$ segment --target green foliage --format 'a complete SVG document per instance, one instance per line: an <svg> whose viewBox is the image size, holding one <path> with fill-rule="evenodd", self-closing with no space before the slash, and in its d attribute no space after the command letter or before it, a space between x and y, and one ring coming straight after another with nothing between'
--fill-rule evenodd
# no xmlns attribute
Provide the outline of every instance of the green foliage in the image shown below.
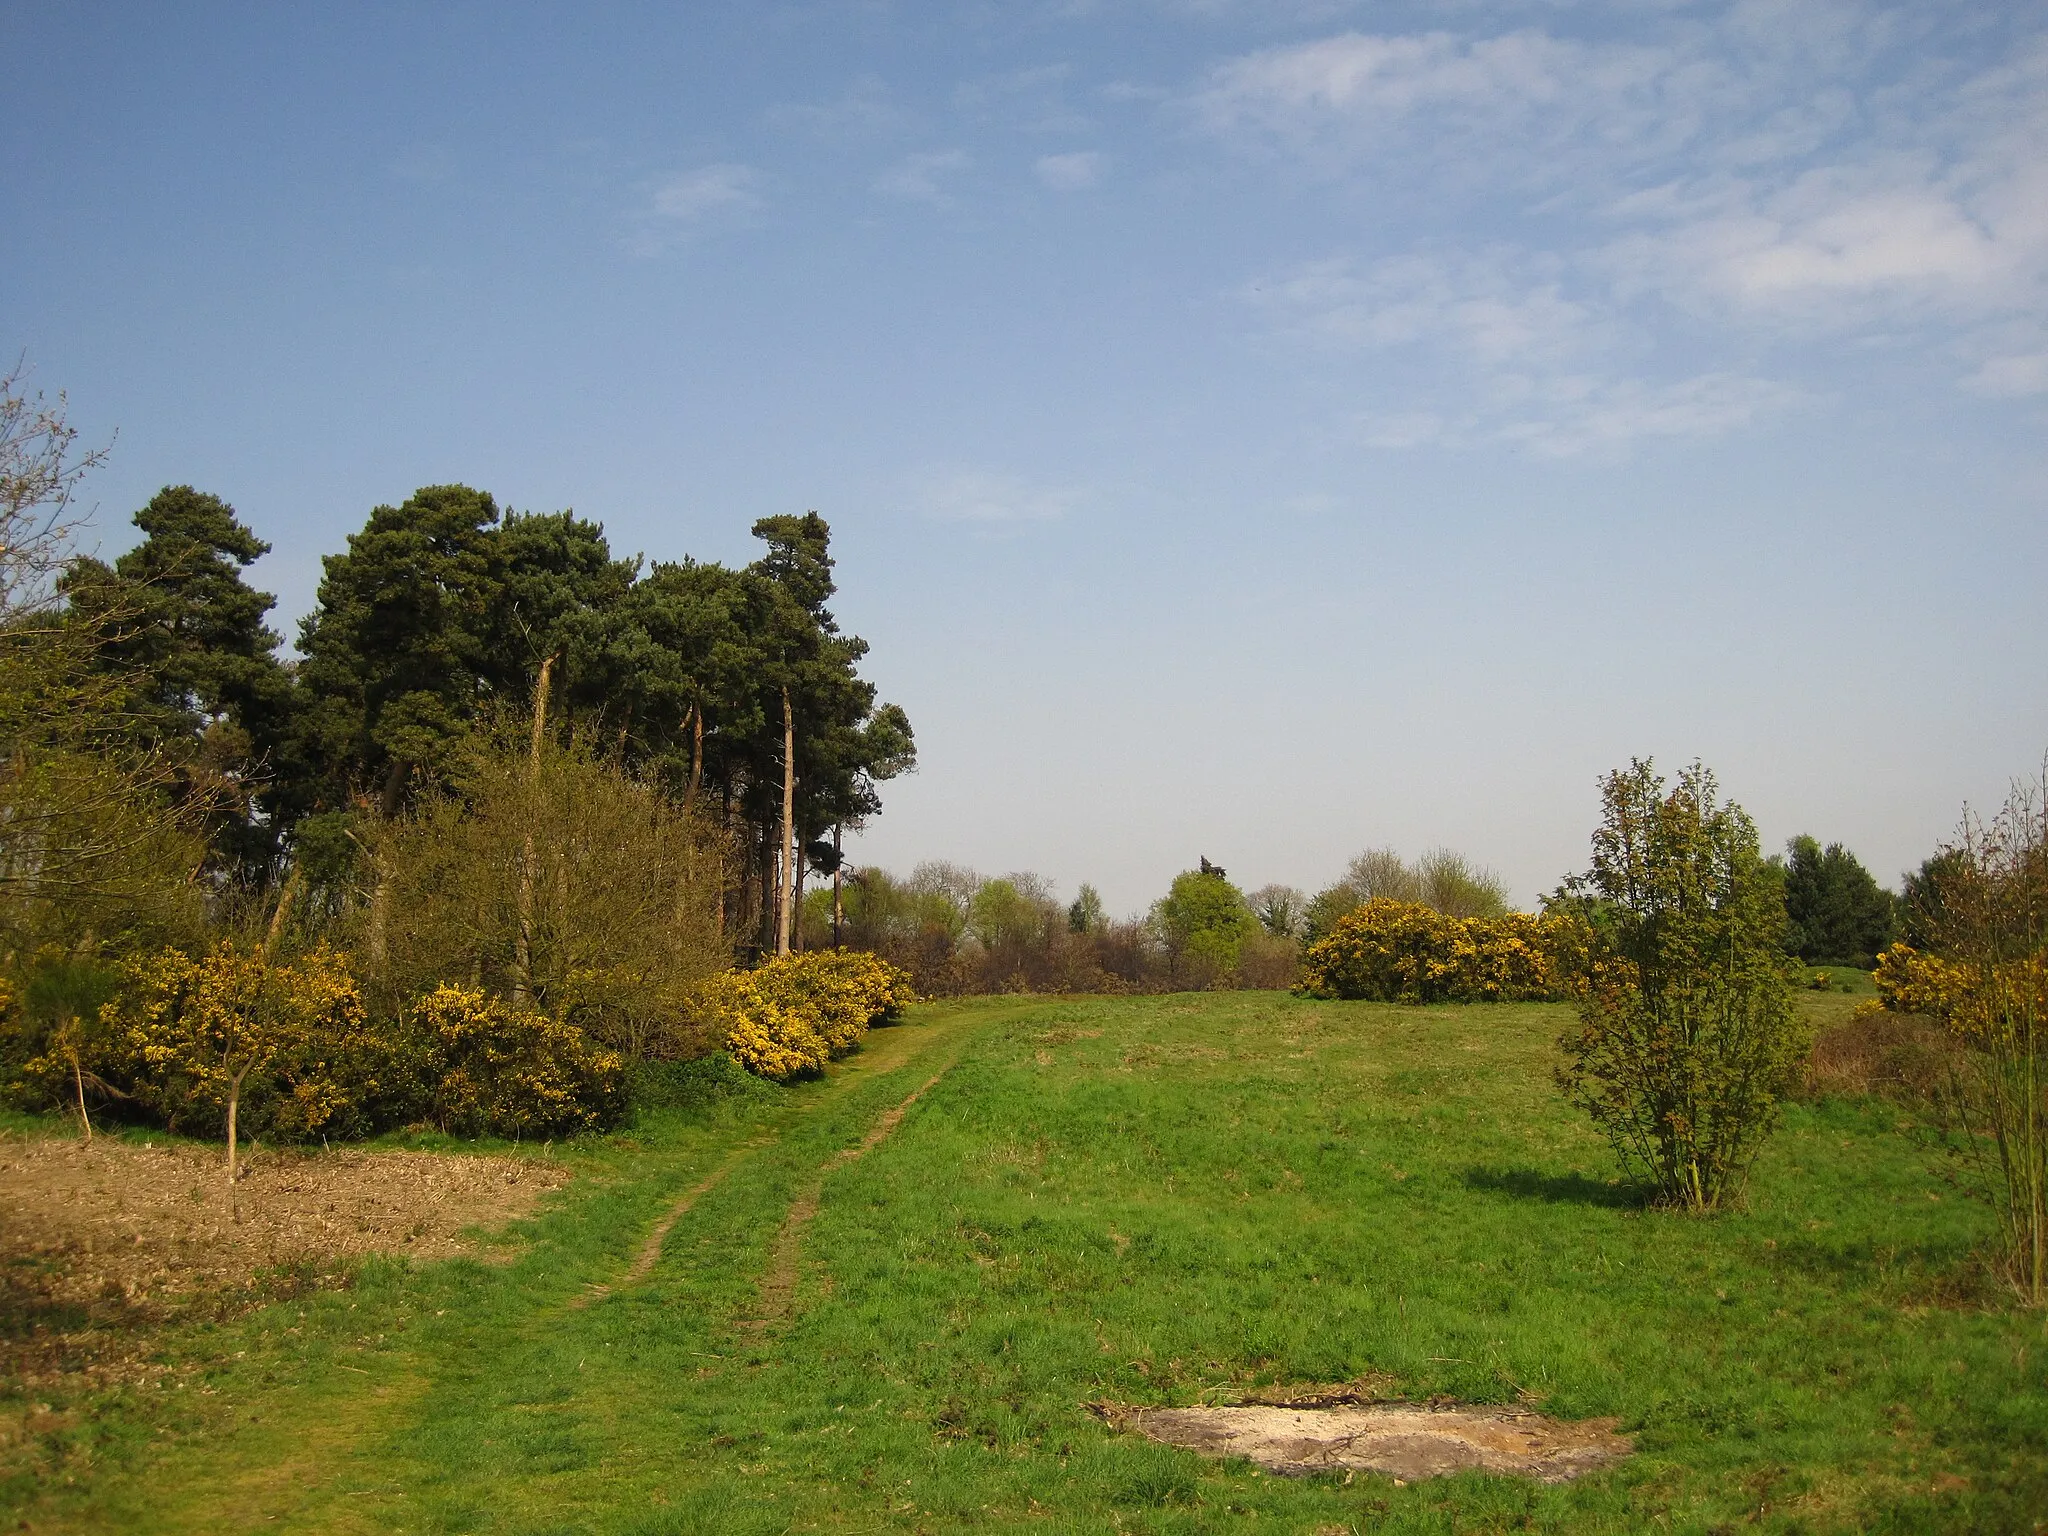
<svg viewBox="0 0 2048 1536"><path fill-rule="evenodd" d="M72 562L59 585L76 621L94 634L93 662L130 692L132 729L169 752L185 782L184 793L209 799L212 839L231 872L247 877L274 853L275 822L251 817L289 729L294 700L291 677L276 655L280 638L263 623L275 599L248 586L241 572L271 548L241 523L231 505L188 486L164 487L133 519L145 537L110 566L88 556Z"/></svg>
<svg viewBox="0 0 2048 1536"><path fill-rule="evenodd" d="M1236 970L1245 940L1258 930L1257 920L1241 892L1220 872L1184 871L1174 879L1167 896L1154 905L1152 918L1177 969L1186 966L1191 979L1204 980Z"/></svg>
<svg viewBox="0 0 2048 1536"><path fill-rule="evenodd" d="M1893 938L1895 900L1839 842L1823 849L1813 837L1803 835L1789 839L1784 863L1783 896L1787 920L1786 949L1810 964L1835 963L1868 967Z"/></svg>
<svg viewBox="0 0 2048 1536"><path fill-rule="evenodd" d="M481 700L499 561L489 534L500 515L491 495L458 485L424 487L400 506L378 506L344 553L325 556L315 611L301 624L299 680L307 701L299 714L289 772L307 806L332 810L347 807L358 787L376 790L385 814L394 814L415 771L438 772L451 764L468 721Z"/></svg>
<svg viewBox="0 0 2048 1536"><path fill-rule="evenodd" d="M1078 934L1087 934L1101 930L1107 917L1100 895L1092 885L1083 883L1080 887L1075 900L1068 909L1067 916L1069 931Z"/></svg>
<svg viewBox="0 0 2048 1536"><path fill-rule="evenodd" d="M580 1027L605 1044L635 1056L694 1056L714 1045L692 1025L689 1000L699 983L725 968L729 955L717 930L716 901L724 873L722 841L709 827L575 738L542 740L538 756L508 728L498 739L473 737L446 782L407 815L363 829L373 855L361 873L373 883L354 927L366 975L387 1011L451 978Z"/></svg>
<svg viewBox="0 0 2048 1536"><path fill-rule="evenodd" d="M1338 920L1333 932L1311 944L1302 955L1300 992L1313 997L1408 1004L1550 1000L1558 995L1560 985L1554 956L1563 937L1557 919L1520 914L1459 918L1422 904L1377 897Z"/></svg>
<svg viewBox="0 0 2048 1536"><path fill-rule="evenodd" d="M1987 1305L1969 1254L1995 1230L1990 1211L1951 1192L1888 1104L1795 1104L1754 1171L1750 1205L1707 1223L1653 1210L1607 1179L1599 1137L1546 1088L1560 1006L1409 1010L1238 993L1154 999L999 999L913 1012L909 1027L874 1040L862 1071L642 1117L629 1135L528 1156L577 1175L485 1262L365 1264L349 1287L160 1338L163 1359L204 1362L210 1393L126 1389L97 1399L62 1382L34 1386L51 1469L10 1489L24 1519L64 1531L218 1532L226 1487L247 1515L313 1533L386 1527L588 1533L858 1531L1432 1532L2026 1532L2048 1505L2048 1418L2038 1315ZM1612 1471L1558 1486L1471 1473L1408 1483L1366 1474L1287 1478L1158 1446L1097 1419L1089 1403L1163 1406L1292 1396L1344 1382L1377 1395L1534 1405L1565 1419L1617 1418L1640 1454ZM767 1246L823 1174L787 1324L758 1327ZM651 1273L633 1275L634 1257L685 1192L730 1169L669 1228ZM887 1112L958 1058L878 1148L845 1162Z"/></svg>
<svg viewBox="0 0 2048 1536"><path fill-rule="evenodd" d="M1603 822L1594 834L1592 870L1567 885L1592 915L1574 966L1582 1026L1561 1041L1566 1058L1558 1080L1570 1100L1593 1117L1627 1167L1647 1178L1663 1200L1699 1211L1715 1208L1737 1193L1778 1116L1780 1100L1796 1083L1804 1050L1779 956L1784 920L1778 882L1759 854L1754 825L1737 804L1720 802L1714 777L1695 763L1668 793L1649 762L1640 760L1602 779Z"/></svg>

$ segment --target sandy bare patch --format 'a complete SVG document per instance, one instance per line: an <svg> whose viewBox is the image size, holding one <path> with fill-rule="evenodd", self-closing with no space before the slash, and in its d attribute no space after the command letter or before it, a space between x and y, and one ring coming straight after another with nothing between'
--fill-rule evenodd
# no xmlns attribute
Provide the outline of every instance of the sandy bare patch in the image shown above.
<svg viewBox="0 0 2048 1536"><path fill-rule="evenodd" d="M214 1312L260 1296L265 1272L292 1271L288 1289L341 1282L346 1261L372 1252L444 1259L470 1250L458 1233L526 1215L542 1193L567 1181L566 1171L533 1160L401 1152L263 1150L253 1159L239 1188L240 1222L231 1219L221 1153L214 1149L0 1136L0 1307L9 1318L0 1335L0 1374L31 1380L114 1363L134 1350L149 1327L201 1310Z"/></svg>
<svg viewBox="0 0 2048 1536"><path fill-rule="evenodd" d="M1382 1402L1328 1406L1255 1405L1172 1409L1101 1409L1104 1418L1155 1440L1216 1458L1242 1457L1283 1476L1335 1471L1371 1471L1410 1481L1473 1469L1560 1483L1615 1463L1633 1452L1632 1441L1615 1432L1615 1420L1565 1422L1517 1408Z"/></svg>

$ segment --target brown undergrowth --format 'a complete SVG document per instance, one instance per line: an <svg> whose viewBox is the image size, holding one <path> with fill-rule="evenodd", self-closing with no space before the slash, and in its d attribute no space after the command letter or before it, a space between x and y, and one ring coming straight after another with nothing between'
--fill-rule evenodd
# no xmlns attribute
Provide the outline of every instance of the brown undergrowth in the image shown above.
<svg viewBox="0 0 2048 1536"><path fill-rule="evenodd" d="M463 1231L524 1217L543 1193L567 1181L566 1171L531 1159L461 1156L399 1151L264 1151L251 1160L239 1185L239 1221L231 1213L219 1153L211 1148L96 1140L93 1144L0 1134L0 1378L18 1390L55 1382L87 1388L152 1378L162 1372L148 1363L157 1330L172 1323L222 1317L277 1297L344 1285L355 1261L375 1253L437 1259L472 1251Z"/></svg>

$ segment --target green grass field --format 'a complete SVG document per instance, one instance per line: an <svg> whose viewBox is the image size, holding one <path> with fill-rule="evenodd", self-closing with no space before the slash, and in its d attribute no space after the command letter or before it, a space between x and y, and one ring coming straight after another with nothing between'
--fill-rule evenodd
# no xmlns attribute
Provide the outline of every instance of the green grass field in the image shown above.
<svg viewBox="0 0 2048 1536"><path fill-rule="evenodd" d="M510 1262L366 1266L354 1285L167 1338L165 1348L213 1362L192 1389L113 1400L6 1496L28 1530L581 1533L985 1531L2035 1530L2048 1515L2048 1339L2041 1316L2007 1309L1972 1257L1991 1238L1990 1212L1960 1197L1893 1109L1873 1102L1791 1106L1740 1211L1705 1221L1640 1207L1548 1076L1565 1011L1548 1005L1407 1009L1227 993L1124 1000L1003 999L921 1008L823 1081L650 1116L628 1135L560 1150L581 1176L526 1227ZM1087 1405L1225 1402L1257 1387L1355 1380L1392 1394L1540 1404L1562 1417L1619 1416L1640 1452L1616 1470L1558 1488L1471 1474L1402 1487L1382 1478L1282 1480L1116 1434ZM677 1197L723 1166L726 1175L674 1223L644 1279L632 1280L635 1251ZM844 1161L894 1105L937 1075L887 1139ZM794 1256L776 1235L812 1191L817 1205ZM1816 1013L1854 1005L1816 993Z"/></svg>

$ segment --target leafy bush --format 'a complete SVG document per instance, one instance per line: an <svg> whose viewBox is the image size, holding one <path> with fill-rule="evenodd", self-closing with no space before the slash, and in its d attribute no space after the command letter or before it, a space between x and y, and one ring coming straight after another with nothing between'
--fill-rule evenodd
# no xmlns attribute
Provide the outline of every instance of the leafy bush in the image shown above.
<svg viewBox="0 0 2048 1536"><path fill-rule="evenodd" d="M1928 877L1915 894L1913 930L1925 938L1932 953L1895 943L1880 956L1875 979L1887 1009L1929 1015L1945 1026L1957 1048L1945 1095L1954 1141L1979 1193L1986 1195L1999 1217L2007 1278L2019 1296L2034 1306L2048 1305L2048 768L2039 779L2015 783L2000 813L1987 825L1967 813L1955 842L1922 866Z"/></svg>
<svg viewBox="0 0 2048 1536"><path fill-rule="evenodd" d="M448 782L405 817L361 829L372 853L358 873L371 886L359 916L364 978L379 1006L391 1010L455 977L491 995L573 1023L603 1044L635 1057L689 1058L715 1045L691 1033L688 1001L697 986L729 963L730 947L718 936L716 906L726 848L712 828L574 737L517 747L506 724L497 736L481 735L461 754Z"/></svg>
<svg viewBox="0 0 2048 1536"><path fill-rule="evenodd" d="M771 960L754 971L728 973L706 988L706 1007L724 1028L726 1045L734 1060L760 1076L782 1081L820 1071L826 1062L852 1050L871 1027L893 1021L915 997L905 972L871 954L858 951L821 951Z"/></svg>
<svg viewBox="0 0 2048 1536"><path fill-rule="evenodd" d="M43 1108L88 1096L117 1097L171 1129L211 1134L227 1129L282 1140L358 1136L423 1118L457 1134L553 1135L595 1128L615 1120L625 1104L621 1060L570 1024L457 987L438 987L395 1021L371 1014L343 955L322 947L285 964L227 942L197 959L173 949L134 959L122 970L114 997L88 1016L69 1013L43 1025L19 1005L6 1010L6 1029L15 1041L33 1036L39 1049L18 1068L22 1097Z"/></svg>
<svg viewBox="0 0 2048 1536"><path fill-rule="evenodd" d="M1487 917L1454 917L1418 902L1376 897L1338 920L1332 933L1310 945L1302 958L1302 978L1296 990L1311 996L1415 1004L1452 1002L1547 1000L1560 994L1553 956L1560 920L1521 914Z"/></svg>
<svg viewBox="0 0 2048 1536"><path fill-rule="evenodd" d="M288 1139L321 1134L355 1134L369 1128L385 1095L392 1041L368 1017L344 957L323 947L285 965L229 942L196 959L175 948L136 958L124 969L119 993L99 1011L89 1045L102 1076L121 1085L138 1105L175 1129L218 1130L234 1109L241 1129Z"/></svg>
<svg viewBox="0 0 2048 1536"><path fill-rule="evenodd" d="M1964 967L1935 954L1923 953L1904 943L1894 943L1878 957L1873 977L1883 1007L1892 1012L1947 1018L1970 991L1971 975Z"/></svg>
<svg viewBox="0 0 2048 1536"><path fill-rule="evenodd" d="M470 988L441 985L414 1006L409 1030L419 1051L416 1064L431 1119L444 1130L457 1135L561 1135L600 1128L617 1120L625 1105L625 1075L620 1055L596 1045L577 1026L510 1005Z"/></svg>
<svg viewBox="0 0 2048 1536"><path fill-rule="evenodd" d="M1663 1200L1699 1211L1714 1208L1738 1190L1775 1121L1781 1099L1798 1083L1804 1053L1779 952L1785 919L1778 881L1759 853L1754 825L1737 804L1719 802L1714 777L1695 763L1669 793L1646 761L1603 779L1604 819L1593 839L1593 869L1566 885L1586 915L1582 945L1568 945L1582 1028L1560 1041L1566 1057L1557 1077L1569 1100L1592 1116L1626 1166L1644 1173Z"/></svg>

